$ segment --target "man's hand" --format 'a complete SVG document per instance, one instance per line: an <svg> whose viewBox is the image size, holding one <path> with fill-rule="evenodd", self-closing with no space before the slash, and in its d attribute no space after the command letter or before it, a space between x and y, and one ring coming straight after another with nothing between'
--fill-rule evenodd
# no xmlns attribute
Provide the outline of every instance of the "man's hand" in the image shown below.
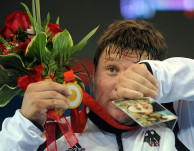
<svg viewBox="0 0 194 151"><path fill-rule="evenodd" d="M20 111L23 116L31 120L33 120L40 124L40 125L44 126L45 122L46 122L47 118L46 114L49 109L55 109L53 108L60 109L67 109L70 102L67 98L67 96L71 95L71 91L65 86L61 84L55 83L57 82L45 81L40 81L42 82L38 82L29 84L24 95L24 97L21 109Z"/></svg>
<svg viewBox="0 0 194 151"><path fill-rule="evenodd" d="M126 71L122 72L119 78L119 81L117 85L117 92L120 98L128 98L135 99L145 97L151 97L156 98L158 95L158 83L156 79L148 70L145 64L133 64L135 65L131 65Z"/></svg>

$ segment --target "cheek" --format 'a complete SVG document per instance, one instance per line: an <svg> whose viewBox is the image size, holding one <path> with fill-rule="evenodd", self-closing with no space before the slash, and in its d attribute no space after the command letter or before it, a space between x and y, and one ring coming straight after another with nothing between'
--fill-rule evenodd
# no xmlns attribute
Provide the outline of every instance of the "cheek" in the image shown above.
<svg viewBox="0 0 194 151"><path fill-rule="evenodd" d="M98 101L102 106L102 102L104 104L106 102L110 99L110 95L112 94L114 90L115 84L114 80L109 77L102 74L97 76L100 78L96 78L95 85L95 94L94 94L97 102Z"/></svg>

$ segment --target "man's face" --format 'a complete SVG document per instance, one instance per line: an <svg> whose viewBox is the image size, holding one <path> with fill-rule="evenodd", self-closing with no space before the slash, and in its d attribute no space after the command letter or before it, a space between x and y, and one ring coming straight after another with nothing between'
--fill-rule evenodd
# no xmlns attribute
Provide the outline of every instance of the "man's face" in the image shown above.
<svg viewBox="0 0 194 151"><path fill-rule="evenodd" d="M94 97L97 102L118 122L122 124L133 124L133 120L125 113L115 106L112 102L114 100L121 99L118 95L116 90L119 77L122 72L126 71L128 67L129 67L137 62L138 62L139 58L136 53L137 52L130 53L129 55L125 56L121 56L121 58L114 53L110 53L110 56L106 54L106 50L101 54L96 72L94 76ZM141 60L146 60L147 58L146 52L141 58Z"/></svg>

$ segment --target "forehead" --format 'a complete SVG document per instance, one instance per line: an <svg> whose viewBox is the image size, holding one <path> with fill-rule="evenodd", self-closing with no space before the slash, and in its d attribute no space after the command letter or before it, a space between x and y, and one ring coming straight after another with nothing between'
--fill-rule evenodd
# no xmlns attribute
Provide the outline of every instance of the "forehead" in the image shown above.
<svg viewBox="0 0 194 151"><path fill-rule="evenodd" d="M124 62L128 61L136 63L139 61L143 60L147 60L148 58L146 51L145 53L144 51L141 57L139 53L140 52L133 50L135 51L129 50L131 49L126 49L122 51L122 52L118 50L116 52L115 49L105 49L102 53L100 57L101 62L102 60L107 61L112 61L121 62L126 61Z"/></svg>

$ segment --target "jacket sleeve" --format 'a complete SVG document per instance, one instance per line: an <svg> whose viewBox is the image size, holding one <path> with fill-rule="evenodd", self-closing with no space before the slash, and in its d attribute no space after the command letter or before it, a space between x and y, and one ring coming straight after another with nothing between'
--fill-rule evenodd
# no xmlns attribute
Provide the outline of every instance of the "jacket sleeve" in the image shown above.
<svg viewBox="0 0 194 151"><path fill-rule="evenodd" d="M159 97L155 100L161 103L173 102L171 101L181 100L194 101L194 60L186 58L174 57L176 58L165 59L167 60L162 61L158 61L150 60L142 61L141 63L147 62L150 66L154 76L156 77L159 83Z"/></svg>
<svg viewBox="0 0 194 151"><path fill-rule="evenodd" d="M34 151L47 139L41 137L42 133L32 122L27 119L17 110L15 114L12 118L9 118L5 119L2 126L2 130L0 132L0 150L3 151L7 150L12 151Z"/></svg>

